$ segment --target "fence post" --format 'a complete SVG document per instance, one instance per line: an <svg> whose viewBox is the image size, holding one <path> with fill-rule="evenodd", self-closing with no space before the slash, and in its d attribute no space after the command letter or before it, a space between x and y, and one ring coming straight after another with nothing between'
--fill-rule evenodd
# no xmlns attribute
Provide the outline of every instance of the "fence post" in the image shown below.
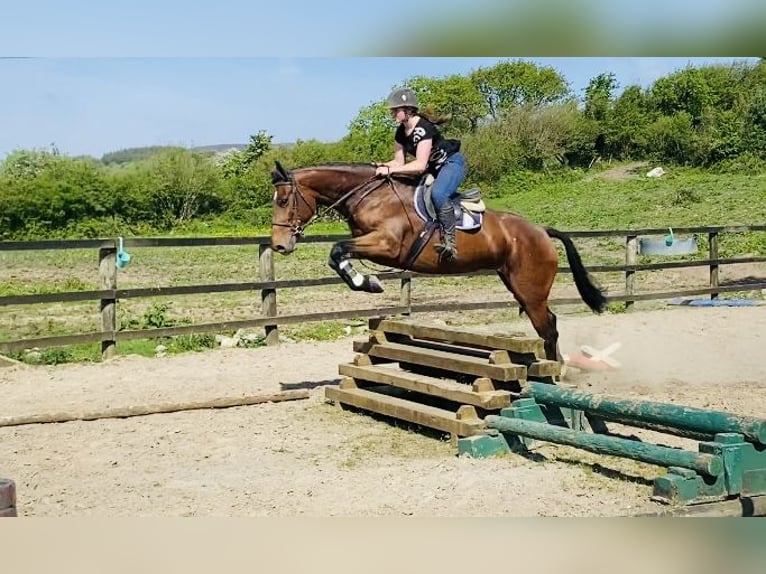
<svg viewBox="0 0 766 574"><path fill-rule="evenodd" d="M117 330L116 309L116 299L112 298L100 299L101 325L102 336L101 347L101 355L103 361L114 357L116 350L115 334ZM115 290L117 286L116 247L113 243L111 247L100 247L99 252L99 290Z"/></svg>
<svg viewBox="0 0 766 574"><path fill-rule="evenodd" d="M637 261L637 235L628 235L626 239L626 266L635 266ZM629 296L634 294L635 269L625 269L625 294ZM626 309L633 305L634 301L630 300L626 300L625 303Z"/></svg>
<svg viewBox="0 0 766 574"><path fill-rule="evenodd" d="M715 232L709 232L709 260L717 260L719 256L718 244L719 234L716 230ZM710 288L716 288L719 286L719 265L716 263L710 263ZM719 293L715 292L710 295L711 300L718 299Z"/></svg>
<svg viewBox="0 0 766 574"><path fill-rule="evenodd" d="M273 261L273 252L268 244L259 244L259 273L261 281L275 281L275 273ZM262 289L261 294L262 308L261 312L264 317L276 317L277 313L276 289ZM265 338L267 346L277 345L279 341L278 325L265 325Z"/></svg>
<svg viewBox="0 0 766 574"><path fill-rule="evenodd" d="M410 316L411 310L411 284L412 280L411 276L408 275L401 278L400 291L400 305L407 308L406 314Z"/></svg>

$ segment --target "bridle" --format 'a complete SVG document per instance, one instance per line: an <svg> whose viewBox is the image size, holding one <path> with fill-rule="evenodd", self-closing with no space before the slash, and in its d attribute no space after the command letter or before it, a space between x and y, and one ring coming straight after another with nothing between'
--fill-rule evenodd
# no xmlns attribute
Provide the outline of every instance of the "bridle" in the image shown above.
<svg viewBox="0 0 766 574"><path fill-rule="evenodd" d="M278 223L274 221L274 217L272 217L272 226L291 228L292 236L300 237L304 234L305 228L308 224L302 225L300 220L298 206L298 197L311 209L311 205L300 190L297 185L294 178L291 173L288 181L282 181L275 184L276 188L287 186L291 186L290 193L288 199L289 204L288 209L288 223Z"/></svg>
<svg viewBox="0 0 766 574"><path fill-rule="evenodd" d="M288 200L289 204L288 209L288 223L277 223L272 219L272 226L289 228L292 232L292 236L299 237L303 236L306 228L315 221L322 217L326 213L336 207L374 181L378 184L369 187L359 198L354 204L354 208L370 193L379 187L385 180L392 186L391 178L379 179L375 176L370 177L344 194L329 206L325 208L321 215L314 213L312 217L303 224L299 216L298 203L299 199L311 209L311 204L306 198L300 189L292 173L289 173L289 180L275 183L275 187L292 186Z"/></svg>

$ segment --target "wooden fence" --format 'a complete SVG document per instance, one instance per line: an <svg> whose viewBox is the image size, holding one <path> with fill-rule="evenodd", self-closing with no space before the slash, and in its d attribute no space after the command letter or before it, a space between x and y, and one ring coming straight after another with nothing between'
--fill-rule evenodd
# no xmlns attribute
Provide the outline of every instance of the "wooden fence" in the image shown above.
<svg viewBox="0 0 766 574"><path fill-rule="evenodd" d="M4 341L0 343L0 354L31 348L40 348L100 342L103 359L114 356L117 341L187 335L197 333L231 331L243 328L264 328L267 344L277 344L279 325L353 318L401 314L409 315L426 312L506 308L517 304L509 297L501 301L414 304L411 295L412 282L419 274L401 271L378 274L382 281L400 280L399 305L328 312L279 315L277 307L277 293L279 289L302 288L343 283L336 275L309 279L275 280L274 260L269 237L190 238L138 238L124 240L124 248L226 246L259 245L259 280L252 282L119 289L117 283L117 241L113 239L93 240L59 240L24 242L0 242L0 251L90 249L98 249L99 290L5 296L0 297L0 306L41 304L59 302L100 301L101 331L62 336ZM718 255L719 237L725 233L765 232L766 225L673 228L677 234L707 235L709 249L706 259L637 264L638 240L641 236L666 235L667 229L580 231L568 232L574 238L595 238L622 237L625 245L625 265L586 265L591 273L622 272L625 279L624 294L607 296L608 302L625 302L627 307L638 301L654 300L708 294L712 299L725 292L741 292L766 289L765 281L719 285L719 268L723 265L766 262L765 256L720 259ZM238 291L261 291L261 316L257 318L149 329L118 330L117 301L126 299L178 295L232 292ZM691 267L709 267L709 286L660 292L638 293L635 289L635 275L638 271L686 268ZM305 237L302 243L330 243L346 238L346 234ZM581 304L580 298L551 299L551 304ZM472 275L494 275L493 270ZM570 273L569 267L561 267L559 272Z"/></svg>

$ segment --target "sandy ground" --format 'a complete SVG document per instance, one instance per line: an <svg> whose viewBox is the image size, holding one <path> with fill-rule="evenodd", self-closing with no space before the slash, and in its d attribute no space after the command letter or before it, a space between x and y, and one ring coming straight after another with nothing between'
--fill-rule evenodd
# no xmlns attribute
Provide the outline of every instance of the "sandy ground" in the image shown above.
<svg viewBox="0 0 766 574"><path fill-rule="evenodd" d="M0 476L16 480L19 516L361 516L392 515L441 516L609 516L656 510L661 506L650 501L651 479L663 469L561 447L545 446L532 457L517 455L491 459L460 458L446 439L326 404L322 387L338 383L337 364L353 360L352 338L324 343L284 343L277 347L220 350L154 359L127 356L102 364L43 367L20 366L0 369L0 417L208 399L301 388L310 389L310 399L223 409L211 409L119 419L0 427ZM623 345L614 354L623 368L606 373L575 374L569 379L583 387L623 396L634 396L766 417L766 306L738 308L678 308L602 315L564 314L558 319L563 353L575 353L583 343L601 348L618 341ZM525 324L516 320L511 329L517 331ZM498 332L502 324L485 327Z"/></svg>

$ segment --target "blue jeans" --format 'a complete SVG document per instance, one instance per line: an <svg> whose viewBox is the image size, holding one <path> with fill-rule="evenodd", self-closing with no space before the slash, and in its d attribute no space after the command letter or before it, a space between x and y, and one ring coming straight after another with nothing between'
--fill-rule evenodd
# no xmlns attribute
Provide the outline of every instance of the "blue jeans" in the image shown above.
<svg viewBox="0 0 766 574"><path fill-rule="evenodd" d="M465 160L463 155L459 151L450 156L445 163L440 169L432 187L432 200L438 211L449 199L458 195L458 188L465 178L466 172Z"/></svg>

